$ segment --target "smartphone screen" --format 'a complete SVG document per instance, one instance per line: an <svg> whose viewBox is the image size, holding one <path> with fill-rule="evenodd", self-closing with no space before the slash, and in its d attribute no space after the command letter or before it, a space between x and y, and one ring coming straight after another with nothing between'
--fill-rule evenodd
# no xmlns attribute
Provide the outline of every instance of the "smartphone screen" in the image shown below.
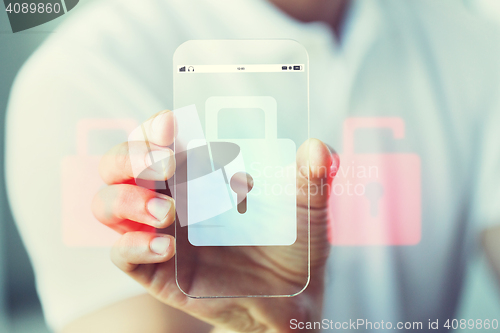
<svg viewBox="0 0 500 333"><path fill-rule="evenodd" d="M305 207L297 208L297 190L309 192L308 188L297 189L296 151L309 137L308 78L308 54L301 45L291 40L206 40L186 42L179 47L174 55L174 106L176 117L177 135L174 147L177 163L173 194L177 210L176 233L177 251L176 262L177 284L187 294L196 297L290 296L298 293L306 287L309 277L309 214L304 214ZM269 273L252 267L264 265L278 272L286 255L302 248L296 259L297 283L277 285L271 285L260 275ZM194 276L217 266L221 274L206 274L210 288L191 290L190 283ZM212 266L205 264L208 255Z"/></svg>

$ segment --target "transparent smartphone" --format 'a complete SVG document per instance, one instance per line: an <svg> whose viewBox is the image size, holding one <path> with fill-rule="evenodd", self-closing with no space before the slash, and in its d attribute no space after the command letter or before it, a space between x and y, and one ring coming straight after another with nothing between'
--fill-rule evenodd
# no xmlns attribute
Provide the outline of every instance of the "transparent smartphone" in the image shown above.
<svg viewBox="0 0 500 333"><path fill-rule="evenodd" d="M179 288L189 296L197 298L222 297L264 297L291 296L299 293L307 286L309 279L309 205L297 208L296 154L299 147L309 136L308 81L308 57L305 48L293 40L204 40L187 42L178 47L174 55L174 108L176 112L178 135L174 144L177 166L172 194L176 201L176 277ZM308 188L301 188L302 194L309 198Z"/></svg>

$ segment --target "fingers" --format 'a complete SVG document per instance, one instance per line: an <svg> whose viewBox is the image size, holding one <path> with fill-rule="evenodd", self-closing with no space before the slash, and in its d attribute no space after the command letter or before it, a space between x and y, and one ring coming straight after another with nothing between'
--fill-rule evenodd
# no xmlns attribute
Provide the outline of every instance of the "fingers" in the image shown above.
<svg viewBox="0 0 500 333"><path fill-rule="evenodd" d="M310 195L310 208L322 208L327 207L329 194L331 183L339 164L339 159L337 154L332 152L324 143L317 139L309 139L299 147L297 154L297 185L298 191L297 200L297 204L303 206L308 206L308 188Z"/></svg>
<svg viewBox="0 0 500 333"><path fill-rule="evenodd" d="M140 126L133 130L129 137L128 142L120 144L112 148L101 160L99 170L102 179L108 184L126 183L136 178L159 181L169 179L173 174L175 170L175 158L172 150L166 147L173 143L175 132L175 119L172 111L162 111L149 119Z"/></svg>
<svg viewBox="0 0 500 333"><path fill-rule="evenodd" d="M126 183L136 178L159 181L168 179L172 177L175 171L175 158L172 150L151 144L147 145L143 142L125 142L114 147L107 153L102 158L99 165L99 174L106 184L113 184Z"/></svg>
<svg viewBox="0 0 500 333"><path fill-rule="evenodd" d="M172 258L175 253L175 241L173 237L168 235L136 231L138 232L129 232L123 235L114 245L111 251L111 260L118 268L125 272L130 273L137 269L140 264L150 264L166 262Z"/></svg>
<svg viewBox="0 0 500 333"><path fill-rule="evenodd" d="M158 113L153 116L144 123L143 124L140 132L137 132L138 138L135 138L131 141L142 141L146 140L156 145L165 147L170 145L173 143L175 135L175 121L174 112L167 110Z"/></svg>
<svg viewBox="0 0 500 333"><path fill-rule="evenodd" d="M173 199L165 195L137 186L124 184L108 186L102 189L94 198L92 205L92 210L95 217L102 223L121 233L127 232L133 230L143 230L145 226L150 226L154 228L165 228L173 223L175 216L175 207Z"/></svg>

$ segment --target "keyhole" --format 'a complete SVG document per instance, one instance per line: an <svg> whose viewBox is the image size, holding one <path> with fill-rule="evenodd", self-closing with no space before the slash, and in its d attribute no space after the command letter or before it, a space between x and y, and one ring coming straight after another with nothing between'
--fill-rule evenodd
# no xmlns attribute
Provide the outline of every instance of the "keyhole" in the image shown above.
<svg viewBox="0 0 500 333"><path fill-rule="evenodd" d="M379 202L382 197L383 197L384 193L384 189L382 185L380 183L376 182L371 182L366 185L365 190L365 195L368 199L370 202L370 215L373 217L377 217L379 213Z"/></svg>
<svg viewBox="0 0 500 333"><path fill-rule="evenodd" d="M237 209L240 214L244 214L247 210L247 195L252 189L254 184L253 179L248 173L244 172L237 172L231 177L230 182L230 186L233 191L237 194Z"/></svg>

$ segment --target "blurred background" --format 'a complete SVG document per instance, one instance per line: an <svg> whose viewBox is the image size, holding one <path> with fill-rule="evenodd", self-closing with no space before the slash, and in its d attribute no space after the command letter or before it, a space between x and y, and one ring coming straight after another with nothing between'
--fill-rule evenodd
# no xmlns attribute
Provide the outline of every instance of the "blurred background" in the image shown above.
<svg viewBox="0 0 500 333"><path fill-rule="evenodd" d="M0 117L2 121L0 128L0 262L0 332L14 332L25 333L32 332L43 333L50 332L45 324L40 304L37 295L34 277L29 258L27 254L10 211L5 188L4 153L5 147L5 114L11 87L17 73L23 64L45 39L56 32L56 27L63 21L94 0L83 0L75 9L56 19L37 27L13 34L9 22L8 17L3 5L0 5Z"/></svg>
<svg viewBox="0 0 500 333"><path fill-rule="evenodd" d="M50 22L23 32L13 34L9 24L7 13L2 9L0 13L0 118L2 122L0 129L0 263L0 332L14 332L22 333L35 332L39 333L50 332L45 323L36 291L34 277L30 262L12 217L9 207L5 189L4 168L4 136L5 112L12 83L17 73L23 64L28 58L46 38L57 31L57 26L64 20L75 14L86 5L95 0L82 0L74 10ZM500 318L500 289L497 285L484 257L480 253L472 254L459 312L455 318ZM500 0L455 0L462 1L470 10L497 22L500 26Z"/></svg>

